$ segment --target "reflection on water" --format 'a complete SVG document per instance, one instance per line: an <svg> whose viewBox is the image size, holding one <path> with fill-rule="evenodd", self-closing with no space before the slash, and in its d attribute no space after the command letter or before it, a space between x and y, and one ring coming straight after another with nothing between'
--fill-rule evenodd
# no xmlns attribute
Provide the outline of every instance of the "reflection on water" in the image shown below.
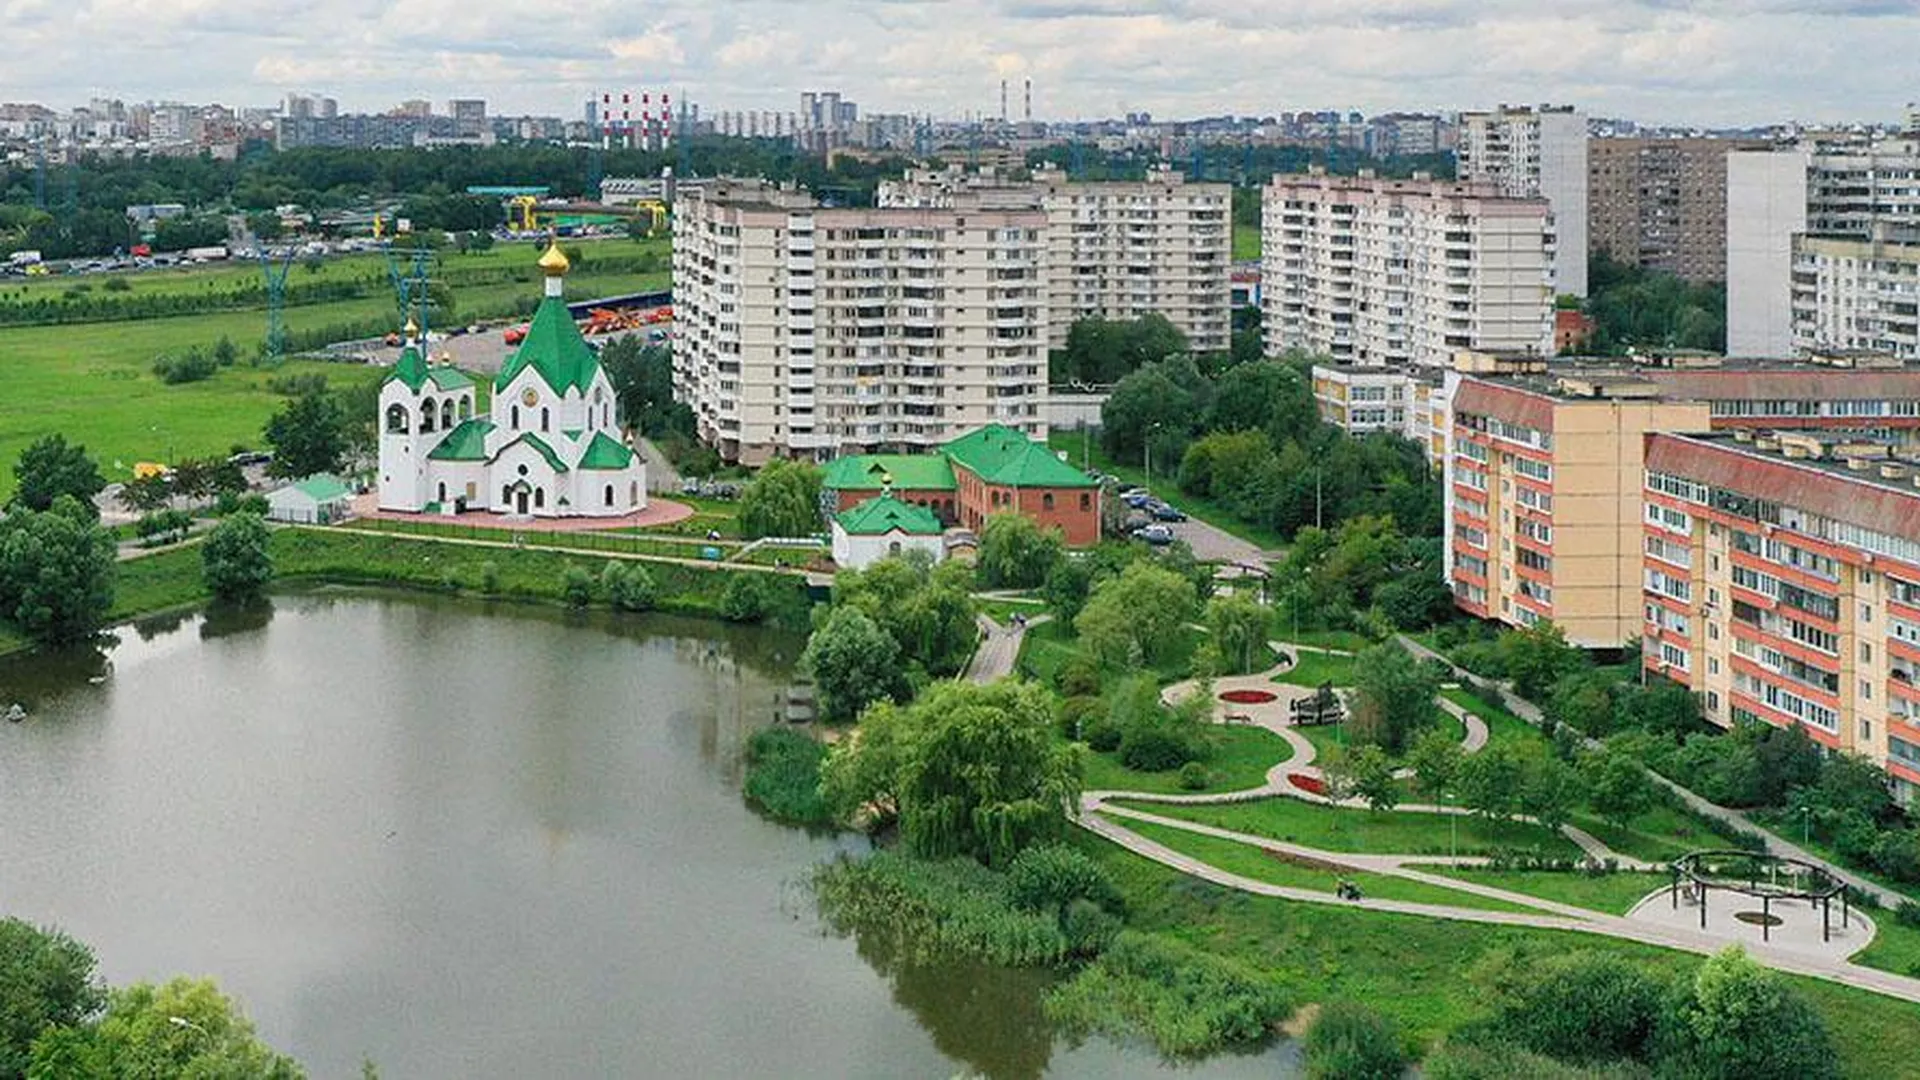
<svg viewBox="0 0 1920 1080"><path fill-rule="evenodd" d="M276 597L271 603L142 621L103 646L0 660L0 703L24 702L30 719L0 726L0 903L8 914L59 925L95 947L110 982L209 974L244 1001L265 1037L305 1061L316 1078L352 1077L368 1057L388 1076L410 1078L733 1076L948 1077L964 1069L995 1077L1135 1077L1166 1071L1154 1054L1098 1041L1072 1048L1053 1044L1037 1006L1047 976L964 965L906 966L823 931L795 891L808 866L858 844L775 827L747 811L737 791L743 740L772 719L802 642L795 636L701 620L561 613L527 606L325 590ZM1208 1079L1285 1074L1274 1058L1212 1061L1182 1073Z"/></svg>

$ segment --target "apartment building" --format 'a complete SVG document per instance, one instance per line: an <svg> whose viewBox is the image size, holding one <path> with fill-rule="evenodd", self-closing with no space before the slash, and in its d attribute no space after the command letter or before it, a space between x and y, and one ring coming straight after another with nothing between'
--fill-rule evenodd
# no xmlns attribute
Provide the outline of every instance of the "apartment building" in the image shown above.
<svg viewBox="0 0 1920 1080"><path fill-rule="evenodd" d="M1123 320L1159 313L1181 330L1195 352L1223 352L1231 346L1231 184L1188 182L1179 170L1154 168L1143 181L1076 182L1056 168L1042 168L1023 181L989 169L969 170L955 167L944 170L911 170L902 180L881 182L876 201L883 207L1038 209L1047 215L1049 348L1064 348L1073 321L1089 317Z"/></svg>
<svg viewBox="0 0 1920 1080"><path fill-rule="evenodd" d="M1728 158L1727 323L1730 356L1776 356L1813 349L1855 347L1852 343L1881 341L1886 344L1861 346L1920 356L1904 331L1913 294L1908 268L1920 261L1920 138L1811 137L1793 146L1733 152Z"/></svg>
<svg viewBox="0 0 1920 1080"><path fill-rule="evenodd" d="M1726 281L1727 237L1727 155L1732 150L1765 147L1758 141L1691 137L1635 137L1593 138L1588 145L1589 185L1589 236L1592 252L1603 252L1616 261L1673 274L1694 283Z"/></svg>
<svg viewBox="0 0 1920 1080"><path fill-rule="evenodd" d="M1431 402L1442 383L1441 373L1432 369L1402 369L1345 365L1315 365L1311 371L1312 387L1320 419L1352 435L1364 435L1381 430L1426 444L1433 434Z"/></svg>
<svg viewBox="0 0 1920 1080"><path fill-rule="evenodd" d="M1707 716L1723 727L1742 720L1801 727L1822 746L1866 755L1886 769L1898 800L1911 805L1920 777L1920 489L1920 456L1853 433L1803 432L1778 434L1736 432L1707 435L1653 434L1647 440L1643 501L1643 661L1648 671L1676 680L1699 693Z"/></svg>
<svg viewBox="0 0 1920 1080"><path fill-rule="evenodd" d="M1641 559L1640 510L1643 441L1648 432L1707 431L1710 421L1706 404L1663 400L1656 386L1630 375L1550 374L1543 362L1531 372L1498 376L1457 371L1448 374L1450 436L1444 471L1445 567L1458 607L1474 615L1521 627L1550 619L1582 648L1614 648L1639 632L1643 620L1637 586Z"/></svg>
<svg viewBox="0 0 1920 1080"><path fill-rule="evenodd" d="M1691 365L1635 366L1627 370L1656 385L1667 399L1706 403L1713 431L1740 429L1787 430L1813 428L1843 430L1899 442L1920 442L1920 369L1885 356L1848 353L1818 353L1804 360L1743 361L1696 357Z"/></svg>
<svg viewBox="0 0 1920 1080"><path fill-rule="evenodd" d="M728 460L758 465L774 457L832 458L843 454L932 448L986 424L1000 424L1044 440L1048 326L1046 215L1036 209L824 209L805 191L753 181L723 180L681 191L674 218L675 392L697 415L699 436Z"/></svg>
<svg viewBox="0 0 1920 1080"><path fill-rule="evenodd" d="M1552 341L1552 293L1546 235L1549 209L1545 199L1501 197L1489 185L1430 180L1383 180L1364 172L1358 177L1332 177L1318 170L1308 174L1275 176L1263 193L1262 294L1266 353L1274 356L1296 347L1359 366L1444 366L1457 349L1548 352Z"/></svg>
<svg viewBox="0 0 1920 1080"><path fill-rule="evenodd" d="M1568 106L1510 107L1503 105L1492 111L1462 113L1459 119L1457 169L1460 180L1491 182L1499 194L1511 197L1546 199L1552 208L1553 285L1555 292L1585 297L1588 289L1589 153L1587 117Z"/></svg>

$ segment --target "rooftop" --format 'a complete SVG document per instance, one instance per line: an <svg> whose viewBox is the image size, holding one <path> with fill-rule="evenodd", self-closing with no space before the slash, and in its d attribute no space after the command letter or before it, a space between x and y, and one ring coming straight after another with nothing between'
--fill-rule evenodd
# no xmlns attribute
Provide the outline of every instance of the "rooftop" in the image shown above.
<svg viewBox="0 0 1920 1080"><path fill-rule="evenodd" d="M1648 362L1611 358L1494 358L1497 368L1486 371L1488 354L1475 354L1478 361L1465 373L1485 382L1562 400L1641 398L1656 397L1671 400L1878 400L1920 397L1920 365L1904 364L1880 354L1836 353L1808 359L1732 359L1700 353L1679 353Z"/></svg>
<svg viewBox="0 0 1920 1080"><path fill-rule="evenodd" d="M1794 508L1870 530L1920 537L1920 447L1900 446L1861 436L1858 432L1798 431L1789 433L1742 432L1684 435L1659 434L1648 438L1647 469L1684 477L1719 489Z"/></svg>
<svg viewBox="0 0 1920 1080"><path fill-rule="evenodd" d="M911 535L941 535L943 530L934 514L925 508L902 502L889 495L883 495L864 501L838 514L835 520L842 530L852 535L883 535L896 531Z"/></svg>
<svg viewBox="0 0 1920 1080"><path fill-rule="evenodd" d="M827 465L823 473L823 487L830 490L861 491L865 490L880 491L890 487L903 490L953 490L956 486L950 462L944 455L871 454L837 458Z"/></svg>

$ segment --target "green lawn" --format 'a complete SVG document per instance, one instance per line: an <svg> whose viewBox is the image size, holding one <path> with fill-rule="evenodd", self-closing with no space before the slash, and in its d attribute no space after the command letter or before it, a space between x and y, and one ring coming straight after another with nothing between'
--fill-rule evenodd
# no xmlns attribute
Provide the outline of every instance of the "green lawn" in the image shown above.
<svg viewBox="0 0 1920 1080"><path fill-rule="evenodd" d="M1365 898L1448 905L1475 909L1538 914L1538 909L1385 874L1301 863L1253 846L1126 818L1109 818L1148 839L1230 873L1281 886L1312 890L1332 894L1341 879L1356 883Z"/></svg>
<svg viewBox="0 0 1920 1080"><path fill-rule="evenodd" d="M1490 741L1529 742L1544 743L1545 737L1538 729L1504 708L1492 704L1466 690L1458 688L1447 688L1440 691L1443 698L1481 717L1488 725Z"/></svg>
<svg viewBox="0 0 1920 1080"><path fill-rule="evenodd" d="M1169 936L1272 973L1300 1003L1345 999L1364 1001L1399 1024L1412 1041L1424 1046L1482 1015L1483 996L1465 975L1490 954L1512 950L1539 957L1579 950L1605 951L1681 976L1696 969L1701 957L1587 934L1419 918L1319 904L1302 904L1241 893L1198 881L1079 830L1074 842L1109 870L1128 900L1128 923L1133 929ZM1843 1075L1859 1080L1908 1075L1920 1054L1920 1026L1910 1003L1812 979L1789 976L1789 983L1808 997L1833 1034Z"/></svg>
<svg viewBox="0 0 1920 1080"><path fill-rule="evenodd" d="M1847 870L1856 876L1865 880L1882 892L1886 902L1892 906L1904 898L1920 902L1920 887L1896 882L1875 870L1862 868L1843 860L1833 848L1818 837L1809 837L1803 828L1803 822L1782 811L1761 810L1746 811L1748 817L1756 824L1804 848L1815 855Z"/></svg>
<svg viewBox="0 0 1920 1080"><path fill-rule="evenodd" d="M1350 630L1297 630L1292 628L1284 612L1277 608L1270 633L1277 639L1293 643L1354 653L1363 652L1374 644L1361 634Z"/></svg>
<svg viewBox="0 0 1920 1080"><path fill-rule="evenodd" d="M1231 243L1233 260L1237 262L1255 260L1261 258L1262 248L1262 234L1259 226L1237 224L1233 226Z"/></svg>
<svg viewBox="0 0 1920 1080"><path fill-rule="evenodd" d="M1122 484L1147 487L1188 514L1270 552L1282 552L1288 544L1284 538L1270 529L1240 520L1222 505L1212 500L1188 496L1177 489L1173 478L1179 462L1155 463L1154 477L1149 484L1142 462L1120 463L1109 458L1100 447L1097 433L1084 438L1081 432L1068 429L1054 429L1049 436L1049 448L1066 453L1071 464L1078 468L1095 468L1118 477Z"/></svg>
<svg viewBox="0 0 1920 1080"><path fill-rule="evenodd" d="M1639 816L1624 829L1605 822L1590 814L1585 813L1573 815L1572 823L1607 844L1609 848L1626 856L1650 862L1667 862L1692 850L1723 847L1726 841L1701 830L1684 814L1670 807L1660 805Z"/></svg>
<svg viewBox="0 0 1920 1080"><path fill-rule="evenodd" d="M1348 733L1344 723L1333 725L1320 725L1297 728L1298 732L1317 748L1317 762L1323 762L1338 753L1344 752ZM1464 741L1466 733L1464 722L1449 714L1442 712L1439 719L1440 728L1456 741Z"/></svg>
<svg viewBox="0 0 1920 1080"><path fill-rule="evenodd" d="M1284 739L1262 728L1245 725L1211 727L1208 732L1214 748L1213 756L1203 763L1211 781L1200 792L1238 791L1262 785L1269 770L1290 756L1290 748ZM1179 783L1178 769L1154 774L1130 769L1120 762L1117 752L1102 753L1089 751L1084 755L1083 787L1087 790L1110 790L1173 793L1190 791Z"/></svg>
<svg viewBox="0 0 1920 1080"><path fill-rule="evenodd" d="M1451 850L1451 829L1457 825L1457 852L1462 855L1483 855L1498 850L1530 850L1557 857L1577 857L1580 851L1572 842L1537 825L1518 822L1496 823L1469 816L1394 811L1386 812L1330 807L1283 796L1246 802L1217 805L1187 806L1137 804L1136 809L1331 851L1379 854L1447 854Z"/></svg>
<svg viewBox="0 0 1920 1080"><path fill-rule="evenodd" d="M324 373L332 385L345 386L381 377L381 369L357 365L292 360L272 372L238 365L201 382L167 386L150 370L155 356L195 346L210 347L223 335L233 340L246 357L266 332L263 312L254 310L144 320L0 329L0 357L5 357L8 379L7 406L0 409L0 463L12 463L22 448L43 435L57 432L86 447L111 481L129 477L134 463L228 454L236 444L261 446L261 427L283 400L265 385L272 377ZM385 295L287 309L286 322L290 332L396 317L393 299ZM514 303L538 296L538 283L505 282L458 289L455 296L462 320L512 310ZM578 298L664 285L664 275L595 275L588 269L569 278L569 294ZM15 481L10 469L0 469L0 500L9 494Z"/></svg>
<svg viewBox="0 0 1920 1080"><path fill-rule="evenodd" d="M1031 628L1023 637L1016 668L1051 686L1059 669L1076 658L1091 659L1091 654L1082 648L1071 624L1065 620L1053 619ZM1205 632L1187 627L1167 657L1147 670L1163 685L1189 677L1193 654ZM1102 676L1116 679L1130 673L1106 668Z"/></svg>
<svg viewBox="0 0 1920 1080"><path fill-rule="evenodd" d="M1876 928L1875 936L1870 946L1850 957L1855 963L1902 975L1920 977L1920 929L1899 924L1890 910L1876 910L1871 912Z"/></svg>
<svg viewBox="0 0 1920 1080"><path fill-rule="evenodd" d="M1610 914L1623 915L1648 894L1667 885L1670 881L1667 874L1624 871L1601 875L1591 875L1575 872L1496 870L1438 865L1421 865L1414 868L1436 875L1488 886Z"/></svg>
<svg viewBox="0 0 1920 1080"><path fill-rule="evenodd" d="M1353 685L1354 657L1307 651L1295 651L1295 665L1274 677L1274 681L1291 685L1315 687L1330 683L1337 687L1349 687Z"/></svg>
<svg viewBox="0 0 1920 1080"><path fill-rule="evenodd" d="M1023 615L1030 619L1047 611L1045 602L1037 599L1021 600L991 599L975 601L979 611L1005 625L1017 614Z"/></svg>

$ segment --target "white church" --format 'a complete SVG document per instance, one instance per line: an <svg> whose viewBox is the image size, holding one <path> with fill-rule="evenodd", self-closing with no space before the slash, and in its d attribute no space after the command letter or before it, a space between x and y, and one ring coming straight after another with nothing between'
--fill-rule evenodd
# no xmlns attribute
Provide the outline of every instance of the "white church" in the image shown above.
<svg viewBox="0 0 1920 1080"><path fill-rule="evenodd" d="M645 467L638 454L622 441L611 382L573 320L562 297L569 261L553 243L537 262L545 276L545 294L524 339L493 382L489 417L475 415L476 389L471 379L449 365L429 365L411 322L400 358L381 387L378 504L381 510L449 514L478 510L518 517L617 517L646 508Z"/></svg>

